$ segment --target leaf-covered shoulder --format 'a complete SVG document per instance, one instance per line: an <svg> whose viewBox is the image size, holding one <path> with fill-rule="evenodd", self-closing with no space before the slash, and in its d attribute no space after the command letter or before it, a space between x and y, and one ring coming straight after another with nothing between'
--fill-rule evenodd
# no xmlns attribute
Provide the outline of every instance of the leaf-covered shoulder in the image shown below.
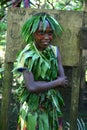
<svg viewBox="0 0 87 130"><path fill-rule="evenodd" d="M23 54L24 56L26 51L27 52L29 50L30 46L31 45L27 44L24 49L20 52L17 58L17 62L18 61L22 58Z"/></svg>
<svg viewBox="0 0 87 130"><path fill-rule="evenodd" d="M58 47L56 46L51 45L51 49L53 50L55 56L57 57L58 53Z"/></svg>

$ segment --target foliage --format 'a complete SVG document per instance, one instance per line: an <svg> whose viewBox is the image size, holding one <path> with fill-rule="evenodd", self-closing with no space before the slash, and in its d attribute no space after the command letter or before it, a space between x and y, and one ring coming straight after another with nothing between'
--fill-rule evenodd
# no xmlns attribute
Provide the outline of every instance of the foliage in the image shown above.
<svg viewBox="0 0 87 130"><path fill-rule="evenodd" d="M38 0L32 0L32 1L30 0L30 3L29 4L31 8L38 8L47 9L51 9L66 10L82 10L83 5L83 1L85 0L57 0L59 1L53 0L47 0L41 1L43 0L36 1ZM0 26L0 42L1 40L0 44L5 44L5 37L7 26L6 19L5 19L7 12L7 7L13 6L14 3L12 3L12 0L6 0L8 1L4 0L5 1L1 0L0 5L0 21L1 19ZM20 1L20 5L19 3L17 3L19 0L17 1L15 0L16 6L19 7L23 7L24 5L23 1L21 0Z"/></svg>
<svg viewBox="0 0 87 130"><path fill-rule="evenodd" d="M5 45L6 42L5 39L7 27L7 23L5 22L0 22L0 45Z"/></svg>
<svg viewBox="0 0 87 130"><path fill-rule="evenodd" d="M54 33L54 36L59 35L57 36L61 36L61 34L63 30L61 26L58 21L57 21L51 16L45 13L39 13L35 15L34 16L29 18L25 23L23 26L22 30L22 34L23 38L26 42L27 43L31 42L33 40L33 36L32 35L37 29L40 22L41 20L43 24L42 23L43 27L44 32L46 29L46 24L45 20L48 20L50 24L52 29L53 29Z"/></svg>
<svg viewBox="0 0 87 130"><path fill-rule="evenodd" d="M1 74L4 70L4 68L0 68L0 72Z"/></svg>
<svg viewBox="0 0 87 130"><path fill-rule="evenodd" d="M37 121L39 125L40 130L41 130L42 127L44 130L48 130L50 125L50 127L50 128L54 128L52 127L51 126L52 124L53 125L55 130L56 130L56 127L58 127L58 124L56 125L58 117L57 118L58 114L60 116L62 115L60 107L64 104L64 102L60 94L56 89L56 91L52 89L52 90L42 93L37 94L33 93L33 94L27 91L26 90L24 86L23 88L23 80L21 80L21 87L20 85L16 91L17 96L18 94L18 99L19 99L21 103L23 103L22 109L20 111L20 116L19 118L22 124L22 119L23 121L23 127L24 127L26 122L31 122L31 124L27 123L29 125L26 127L31 128L31 125L33 130ZM55 57L55 55L52 49L53 49L52 46L47 48L41 52L37 49L34 43L29 43L31 44L26 45L26 47L22 50L18 56L17 61L16 69L19 70L18 68L23 67L29 68L27 69L31 71L32 71L33 75L34 75L34 79L37 81L38 80L45 81L49 81L53 80L57 78L58 67L57 60ZM36 113L35 115L30 113L29 112L31 111L33 113L34 110ZM40 105L43 110L42 112L39 108ZM48 118L49 118L51 123L48 122ZM37 120L37 114L38 116L38 122ZM22 114L25 113L24 115ZM48 115L46 114L49 113Z"/></svg>
<svg viewBox="0 0 87 130"><path fill-rule="evenodd" d="M86 130L86 126L82 118L80 119L77 118L77 126L78 130ZM71 123L67 122L66 121L65 130L70 130L70 124Z"/></svg>
<svg viewBox="0 0 87 130"><path fill-rule="evenodd" d="M38 8L49 9L53 9L68 10L81 10L83 6L84 0L57 0L59 1L55 0L42 0L44 1L40 0L31 0L33 1L30 0L29 6L32 8ZM6 1L1 1L0 8L1 6L0 20L3 16L4 18L5 12L7 7L12 6L14 6L14 3L16 7L24 7L24 4L22 0L20 0L16 1L16 0L15 1L15 3L12 2L12 0L6 0L8 1L4 0ZM17 2L19 1L19 3Z"/></svg>
<svg viewBox="0 0 87 130"><path fill-rule="evenodd" d="M42 0L36 1L38 0L32 0L31 7L34 8L40 8L51 9L66 10L82 10L83 4L83 3L78 0L58 0L58 2L55 1L57 0L43 0L47 2L42 3ZM6 15L7 6L8 7L12 5L11 0L1 0L0 7L0 21L1 19L0 26L0 45L5 44L5 38L6 34L7 26L6 20L4 19ZM84 129L82 129L83 123L83 122L79 120L78 123L79 130L85 130L85 126L84 125ZM4 71L2 70L4 69L0 68L0 73ZM21 5L23 6L23 2Z"/></svg>
<svg viewBox="0 0 87 130"><path fill-rule="evenodd" d="M59 0L59 2L55 3L55 8L61 10L81 10L82 8L82 3L80 1L76 0Z"/></svg>

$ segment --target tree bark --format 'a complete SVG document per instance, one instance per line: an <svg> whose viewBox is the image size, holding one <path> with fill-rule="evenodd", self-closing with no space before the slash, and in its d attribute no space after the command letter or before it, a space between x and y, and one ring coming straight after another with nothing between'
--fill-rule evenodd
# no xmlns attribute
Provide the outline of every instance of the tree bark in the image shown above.
<svg viewBox="0 0 87 130"><path fill-rule="evenodd" d="M1 114L0 118L1 122L0 120L1 125L0 123L1 127L0 126L1 130L8 130L9 115L8 114L10 107L10 98L12 85L12 81L13 77L12 79L13 75L12 72L11 72L13 68L13 63L5 63L4 77L3 82L2 88L3 87L2 99Z"/></svg>

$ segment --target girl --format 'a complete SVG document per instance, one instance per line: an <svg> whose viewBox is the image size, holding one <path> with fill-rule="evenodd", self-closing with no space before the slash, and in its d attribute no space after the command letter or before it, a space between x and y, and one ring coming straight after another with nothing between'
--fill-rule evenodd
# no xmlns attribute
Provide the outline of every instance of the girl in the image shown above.
<svg viewBox="0 0 87 130"><path fill-rule="evenodd" d="M62 119L61 121L62 115L61 108L64 104L64 102L58 90L58 87L61 86L61 87L66 85L67 83L67 79L64 73L64 70L62 65L60 53L58 49L58 47L52 46L52 41L54 36L55 39L55 35L56 35L60 36L62 32L62 28L58 22L51 16L48 14L43 12L41 13L36 14L27 20L22 29L22 36L27 44L25 48L22 50L18 56L16 69L20 72L20 76L21 75L23 74L23 78L20 78L20 86L17 91L17 94L19 98L20 104L20 108L18 126L18 130L62 130Z"/></svg>

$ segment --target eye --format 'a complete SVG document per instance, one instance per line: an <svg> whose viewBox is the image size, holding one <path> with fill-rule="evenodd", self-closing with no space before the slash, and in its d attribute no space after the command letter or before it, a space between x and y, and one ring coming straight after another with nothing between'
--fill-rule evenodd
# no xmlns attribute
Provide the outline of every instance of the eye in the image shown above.
<svg viewBox="0 0 87 130"><path fill-rule="evenodd" d="M39 31L38 34L40 35L44 35L46 33L43 31Z"/></svg>
<svg viewBox="0 0 87 130"><path fill-rule="evenodd" d="M51 31L47 34L52 35L53 35L53 31Z"/></svg>

